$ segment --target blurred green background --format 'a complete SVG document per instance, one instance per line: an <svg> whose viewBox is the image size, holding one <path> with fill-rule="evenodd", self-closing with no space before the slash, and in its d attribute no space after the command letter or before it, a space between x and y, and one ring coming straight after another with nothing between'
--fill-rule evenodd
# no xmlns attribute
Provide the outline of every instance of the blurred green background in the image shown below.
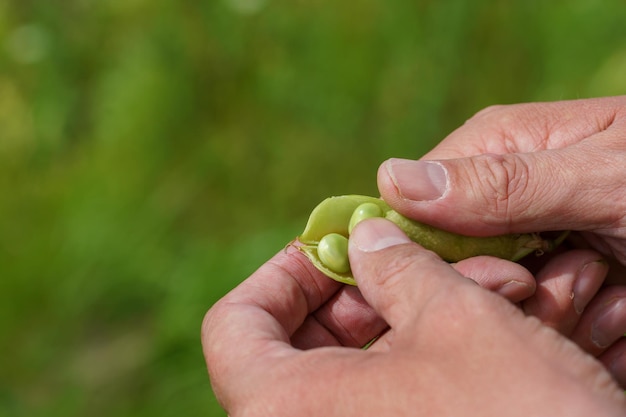
<svg viewBox="0 0 626 417"><path fill-rule="evenodd" d="M388 157L417 158L477 111L489 104L626 94L626 3L622 0L518 1L406 0L62 0L0 0L0 416L224 416L212 393L202 357L199 338L201 319L210 305L299 233L311 208L326 196L349 193L376 194L376 168Z"/></svg>

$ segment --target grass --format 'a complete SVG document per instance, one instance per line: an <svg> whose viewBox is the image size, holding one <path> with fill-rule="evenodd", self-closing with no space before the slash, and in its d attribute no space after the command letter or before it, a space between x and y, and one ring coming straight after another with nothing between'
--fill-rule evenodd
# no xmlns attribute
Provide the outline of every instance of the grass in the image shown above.
<svg viewBox="0 0 626 417"><path fill-rule="evenodd" d="M63 5L42 1L0 2L0 347L0 416L224 416L211 392L199 344L199 326L206 309L300 232L311 209L327 195L376 194L375 173L380 162L389 157L417 158L475 112L491 104L623 94L626 90L626 6L620 1L477 1L348 1L216 0L201 2L165 0L64 1Z"/></svg>

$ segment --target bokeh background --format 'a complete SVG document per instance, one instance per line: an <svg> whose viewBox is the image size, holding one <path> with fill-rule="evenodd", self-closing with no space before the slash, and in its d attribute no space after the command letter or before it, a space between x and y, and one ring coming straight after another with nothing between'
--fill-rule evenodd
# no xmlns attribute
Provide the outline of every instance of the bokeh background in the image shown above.
<svg viewBox="0 0 626 417"><path fill-rule="evenodd" d="M99 0L0 0L0 416L224 416L212 393L202 357L199 336L203 313L219 298L300 232L313 205L330 195L356 193L376 195L376 168L388 157L417 158L480 109L491 104L626 94L626 3L622 0L491 0Z"/></svg>

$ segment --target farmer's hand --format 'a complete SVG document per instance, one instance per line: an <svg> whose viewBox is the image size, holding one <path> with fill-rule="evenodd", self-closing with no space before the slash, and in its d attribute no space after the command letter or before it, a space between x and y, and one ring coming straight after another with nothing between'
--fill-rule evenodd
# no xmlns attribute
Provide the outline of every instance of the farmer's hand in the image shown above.
<svg viewBox="0 0 626 417"><path fill-rule="evenodd" d="M607 98L491 107L481 111L443 141L420 161L392 159L383 164L379 170L378 181L381 195L393 208L407 216L441 228L464 234L484 236L517 232L530 232L552 230L579 230L594 249L626 265L626 96ZM621 282L626 283L625 273Z"/></svg>
<svg viewBox="0 0 626 417"><path fill-rule="evenodd" d="M230 415L280 416L389 415L543 416L566 415L623 416L626 411L626 399L610 376L597 361L535 318L526 316L510 302L464 277L432 253L411 242L392 224L382 219L366 220L354 229L350 242L350 259L360 292L353 288L349 291L321 275L297 252L278 255L213 307L206 316L203 328L204 351L215 392ZM391 326L368 350L357 349L384 327L381 322ZM361 293L373 310L359 299ZM381 327L374 330L368 326L376 323Z"/></svg>
<svg viewBox="0 0 626 417"><path fill-rule="evenodd" d="M381 194L396 210L412 218L463 234L482 235L551 230L574 230L569 246L593 248L603 253L610 267L591 261L600 258L597 254L577 251L562 255L552 261L550 267L539 273L537 294L521 305L525 312L539 317L542 321L573 340L586 351L598 357L621 384L626 385L626 312L626 96L609 98L490 107L480 112L450 135L420 161L389 160L380 167L378 179ZM589 270L605 269L602 279L588 280ZM595 290L586 297L580 294L581 287ZM569 294L572 300L567 302L564 296L554 298L555 294ZM600 288L608 272L607 284L619 284ZM541 267L544 257L538 260L528 259ZM558 264L570 271L560 273ZM464 261L469 268L474 260Z"/></svg>

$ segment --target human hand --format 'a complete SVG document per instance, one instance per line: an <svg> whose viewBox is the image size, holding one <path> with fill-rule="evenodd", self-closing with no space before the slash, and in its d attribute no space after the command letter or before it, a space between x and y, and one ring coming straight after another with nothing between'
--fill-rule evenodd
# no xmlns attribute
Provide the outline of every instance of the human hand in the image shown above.
<svg viewBox="0 0 626 417"><path fill-rule="evenodd" d="M394 226L380 218L358 225L351 238L350 256L359 288L374 311L361 302L357 288L341 286L317 273L297 251L279 255L214 306L206 317L203 329L203 343L215 393L231 415L388 415L560 415L623 415L626 408L624 396L598 363L556 332L541 325L537 319L527 317L510 303L474 284L429 252L412 243ZM367 351L357 349L384 328L386 322L391 328Z"/></svg>
<svg viewBox="0 0 626 417"><path fill-rule="evenodd" d="M623 336L626 329L626 286L614 285L605 286L605 280L609 271L609 264L597 252L590 250L570 250L550 258L536 275L537 285L535 293L518 304L525 314L537 317L544 325L552 328L571 340L587 353L597 358L607 369L621 386L626 389L626 340Z"/></svg>
<svg viewBox="0 0 626 417"><path fill-rule="evenodd" d="M578 230L594 249L626 265L626 96L596 99L490 107L480 112L451 134L421 161L389 160L379 169L378 182L382 197L396 210L407 216L441 228L464 234L481 236L520 232L556 230ZM625 273L620 282L626 282Z"/></svg>
<svg viewBox="0 0 626 417"><path fill-rule="evenodd" d="M480 112L444 140L424 158L435 162L392 160L385 163L379 171L379 186L382 196L397 210L410 217L459 233L480 235L551 230L576 230L567 246L595 248L605 254L611 266L607 282L615 285L600 290L584 312L580 306L573 308L580 295L572 286L572 274L557 274L555 265L567 261L572 272L582 263L579 250L560 256L540 275L537 294L521 305L526 313L538 316L543 322L576 341L584 350L596 356L611 369L626 350L626 341L618 336L626 331L626 229L626 97L491 107ZM606 346L606 342L592 342L593 322L603 315L602 322L612 328L612 347L599 353L598 346ZM540 269L549 257L522 260L534 270ZM555 293L570 294L574 303L565 301L561 309L553 298ZM624 376L612 369L617 379L624 382ZM551 294L544 294L548 286Z"/></svg>

